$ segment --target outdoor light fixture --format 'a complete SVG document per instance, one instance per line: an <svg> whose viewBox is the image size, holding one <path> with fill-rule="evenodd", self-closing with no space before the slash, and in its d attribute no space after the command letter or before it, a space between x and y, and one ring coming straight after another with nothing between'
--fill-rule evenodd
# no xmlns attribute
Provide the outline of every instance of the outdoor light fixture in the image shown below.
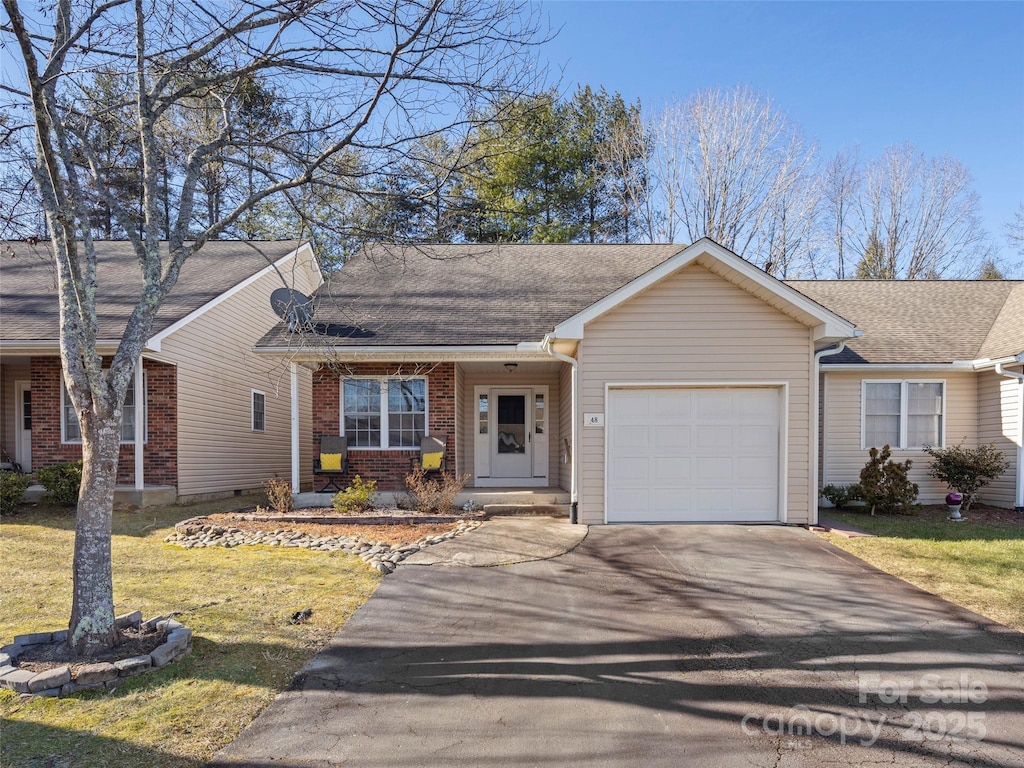
<svg viewBox="0 0 1024 768"><path fill-rule="evenodd" d="M513 373L517 368L518 364L514 362L508 362L503 365L509 373Z"/></svg>

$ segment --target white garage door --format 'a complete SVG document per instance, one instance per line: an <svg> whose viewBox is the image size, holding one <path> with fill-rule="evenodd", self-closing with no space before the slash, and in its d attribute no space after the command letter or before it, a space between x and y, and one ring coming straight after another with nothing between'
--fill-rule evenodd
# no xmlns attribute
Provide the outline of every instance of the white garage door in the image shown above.
<svg viewBox="0 0 1024 768"><path fill-rule="evenodd" d="M766 388L648 388L609 389L607 411L607 522L756 522L778 520L780 417L780 389Z"/></svg>

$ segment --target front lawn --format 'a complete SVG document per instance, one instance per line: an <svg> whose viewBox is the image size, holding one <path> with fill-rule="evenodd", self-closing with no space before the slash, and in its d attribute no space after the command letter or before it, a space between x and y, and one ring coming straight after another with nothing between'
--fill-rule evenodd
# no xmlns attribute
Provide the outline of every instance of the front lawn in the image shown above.
<svg viewBox="0 0 1024 768"><path fill-rule="evenodd" d="M255 499L234 499L209 504L115 513L113 548L116 612L142 611L145 617L172 612L194 632L193 654L157 672L129 679L114 692L79 694L69 698L23 700L9 691L0 691L0 766L198 766L250 722L373 592L381 577L355 557L334 553L264 547L182 549L162 542L177 520L255 503ZM0 645L16 634L66 627L70 607L74 519L66 511L41 507L3 520L0 565ZM291 614L306 607L314 609L309 623L289 624Z"/></svg>
<svg viewBox="0 0 1024 768"><path fill-rule="evenodd" d="M1007 511L978 507L969 513L965 522L957 524L947 521L948 512L944 506L925 507L918 515L871 516L865 513L839 513L832 509L822 509L820 514L876 534L874 538L848 538L835 534L823 534L829 541L874 566L928 591L1017 630L1024 631L1024 517Z"/></svg>

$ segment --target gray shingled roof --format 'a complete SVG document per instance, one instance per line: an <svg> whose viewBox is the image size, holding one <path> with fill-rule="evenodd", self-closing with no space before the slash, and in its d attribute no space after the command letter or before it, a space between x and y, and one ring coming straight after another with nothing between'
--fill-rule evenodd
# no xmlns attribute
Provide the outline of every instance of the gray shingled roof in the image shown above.
<svg viewBox="0 0 1024 768"><path fill-rule="evenodd" d="M852 363L939 363L1014 355L1024 350L1024 281L970 281L948 280L918 281L846 281L788 281L789 285L855 323L864 335L847 343L847 349L839 355L823 358L823 364Z"/></svg>
<svg viewBox="0 0 1024 768"><path fill-rule="evenodd" d="M59 320L55 270L47 241L32 245L22 242L0 242L0 341L50 341L58 338ZM212 241L206 244L184 264L176 286L164 302L154 323L152 334L157 333L297 248L301 241L268 242ZM96 241L97 263L99 339L119 339L138 298L142 279L131 245L125 241Z"/></svg>
<svg viewBox="0 0 1024 768"><path fill-rule="evenodd" d="M330 342L338 346L508 345L526 341L538 342L555 326L681 251L682 245L483 244L479 245L377 246L349 262L315 293L317 328L331 336ZM287 346L293 342L281 324L261 339L257 347Z"/></svg>

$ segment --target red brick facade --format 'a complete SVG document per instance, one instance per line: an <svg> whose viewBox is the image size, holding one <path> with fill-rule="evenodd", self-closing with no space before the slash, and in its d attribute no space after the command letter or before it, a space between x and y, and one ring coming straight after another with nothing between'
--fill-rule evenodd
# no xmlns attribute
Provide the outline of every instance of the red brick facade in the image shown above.
<svg viewBox="0 0 1024 768"><path fill-rule="evenodd" d="M177 485L177 371L175 366L146 360L144 364L147 390L148 436L144 448L144 475L146 485ZM75 461L81 459L81 446L76 444L61 443L61 371L59 357L32 357L31 362L32 417L32 453L33 465L36 469L65 461ZM134 485L134 444L120 445L118 468L118 484Z"/></svg>
<svg viewBox="0 0 1024 768"><path fill-rule="evenodd" d="M450 362L427 365L367 364L348 365L345 375L329 369L322 369L313 376L313 447L315 456L319 456L321 435L340 435L340 380L344 375L367 376L411 375L411 368L427 378L428 420L428 433L446 440L447 445L446 456L447 466L453 467L455 459L455 397L454 386L455 364ZM411 470L411 458L418 455L419 448L388 450L349 448L349 476L360 475L366 479L377 480L379 490L405 490L405 477ZM317 478L317 489L323 484L322 478Z"/></svg>

